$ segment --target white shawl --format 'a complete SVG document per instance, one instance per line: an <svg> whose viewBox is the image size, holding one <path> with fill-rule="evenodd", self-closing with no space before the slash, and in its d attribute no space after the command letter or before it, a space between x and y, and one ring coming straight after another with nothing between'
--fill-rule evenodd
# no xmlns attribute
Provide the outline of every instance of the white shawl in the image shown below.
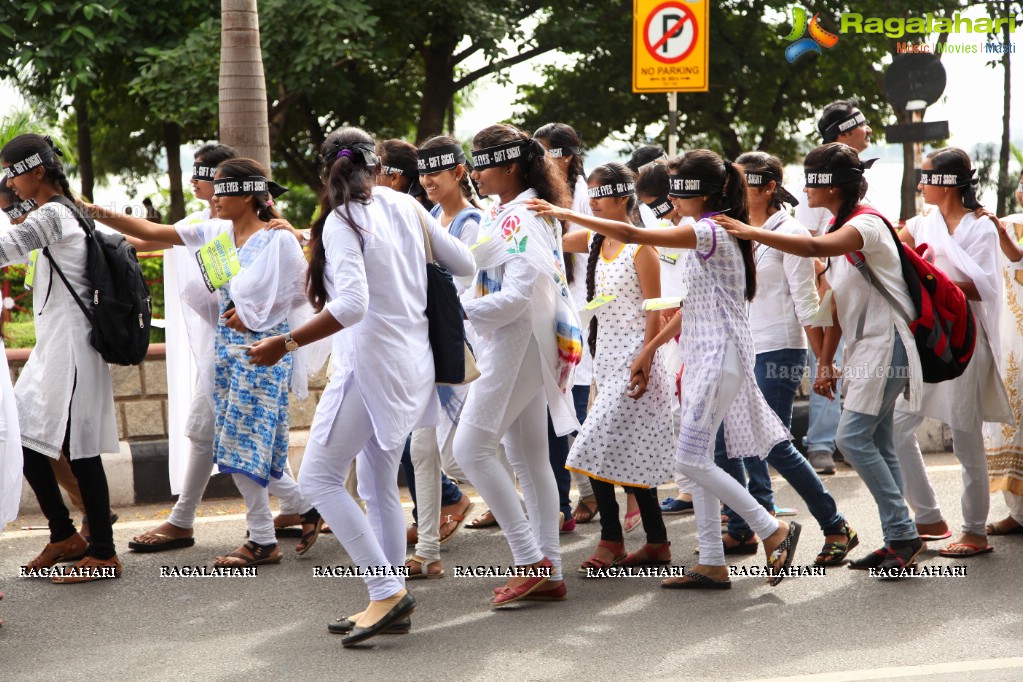
<svg viewBox="0 0 1023 682"><path fill-rule="evenodd" d="M23 455L16 403L4 346L0 341L0 536L7 523L14 520L18 516L22 484Z"/></svg>
<svg viewBox="0 0 1023 682"><path fill-rule="evenodd" d="M480 240L475 247L474 254L479 270L497 268L515 257L523 257L542 274L541 285L536 288L532 323L533 333L541 350L541 368L552 421L557 435L565 435L579 428L570 391L574 383L574 372L582 353L582 340L578 315L570 295L564 268L560 232L552 219L540 219L533 212L524 210L524 202L538 195L530 188L506 204L492 207L485 215L480 227Z"/></svg>

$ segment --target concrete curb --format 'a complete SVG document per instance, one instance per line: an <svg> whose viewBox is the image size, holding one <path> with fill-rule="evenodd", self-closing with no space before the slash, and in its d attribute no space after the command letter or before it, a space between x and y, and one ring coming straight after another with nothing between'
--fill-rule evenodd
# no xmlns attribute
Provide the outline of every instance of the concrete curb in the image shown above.
<svg viewBox="0 0 1023 682"><path fill-rule="evenodd" d="M177 497L171 495L168 477L168 440L153 440L134 442L120 441L120 453L104 454L103 459L113 508L144 504L172 504ZM951 439L947 427L932 419L927 419L917 433L922 452L951 452ZM203 499L224 498L240 498L239 493L228 475L216 474L211 478ZM803 452L802 440L808 425L808 403L803 399L794 404L792 431L796 448ZM293 471L297 475L308 436L308 430L293 430L290 437L289 458ZM38 513L39 509L34 495L26 482L22 489L21 513Z"/></svg>

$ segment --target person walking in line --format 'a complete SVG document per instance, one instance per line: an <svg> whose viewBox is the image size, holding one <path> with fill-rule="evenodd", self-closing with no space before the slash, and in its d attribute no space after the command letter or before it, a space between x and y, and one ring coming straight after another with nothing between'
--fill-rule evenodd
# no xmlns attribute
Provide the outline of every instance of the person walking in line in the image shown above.
<svg viewBox="0 0 1023 682"><path fill-rule="evenodd" d="M342 128L328 135L320 149L324 184L320 214L312 229L312 255L307 282L308 297L318 312L310 321L290 331L254 342L247 354L256 366L274 366L292 352L321 339L331 338L333 373L317 407L299 477L300 489L320 511L354 563L362 570L370 601L366 609L328 624L328 632L344 635L343 646L351 646L381 633L407 633L416 601L404 587L405 517L396 482L402 447L409 433L419 426L437 389L426 314L427 284L425 229L436 261L457 277L468 277L475 271L471 251L428 215L412 197L373 184L381 166L372 137L359 128ZM344 486L351 464L357 458L359 488L368 508L365 514Z"/></svg>

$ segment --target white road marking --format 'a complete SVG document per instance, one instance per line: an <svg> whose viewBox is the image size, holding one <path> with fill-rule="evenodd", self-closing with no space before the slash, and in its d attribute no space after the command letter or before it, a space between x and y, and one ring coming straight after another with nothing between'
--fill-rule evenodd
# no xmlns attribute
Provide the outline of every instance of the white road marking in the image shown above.
<svg viewBox="0 0 1023 682"><path fill-rule="evenodd" d="M885 680L926 675L944 675L952 673L974 672L1023 668L1023 657L987 659L907 666L858 670L854 671L842 671L785 677L765 678L748 681L751 682L846 682L868 680Z"/></svg>

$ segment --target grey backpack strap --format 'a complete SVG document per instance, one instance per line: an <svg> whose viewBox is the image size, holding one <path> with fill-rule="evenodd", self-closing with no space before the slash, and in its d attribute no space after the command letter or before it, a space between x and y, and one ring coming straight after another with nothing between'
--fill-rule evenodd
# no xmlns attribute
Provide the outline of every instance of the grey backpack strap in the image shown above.
<svg viewBox="0 0 1023 682"><path fill-rule="evenodd" d="M863 276L871 287L880 293L888 303L907 324L911 322L913 318L908 316L901 305L888 290L879 283L873 275L861 253L857 251L849 255L850 260L856 268ZM862 338L863 329L867 312L865 305L857 321L856 339Z"/></svg>

